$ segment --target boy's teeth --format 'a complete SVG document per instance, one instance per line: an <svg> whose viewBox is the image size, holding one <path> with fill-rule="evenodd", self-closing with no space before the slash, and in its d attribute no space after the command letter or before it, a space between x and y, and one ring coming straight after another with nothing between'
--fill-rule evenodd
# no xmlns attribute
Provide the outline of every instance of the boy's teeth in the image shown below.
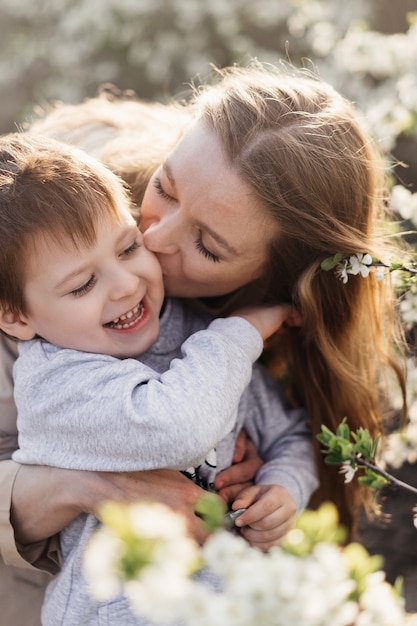
<svg viewBox="0 0 417 626"><path fill-rule="evenodd" d="M115 319L110 323L113 328L120 329L128 328L132 325L136 324L142 317L144 313L144 308L142 303L138 304L140 305L135 306L132 310L125 314ZM135 316L134 320L130 322L128 321Z"/></svg>

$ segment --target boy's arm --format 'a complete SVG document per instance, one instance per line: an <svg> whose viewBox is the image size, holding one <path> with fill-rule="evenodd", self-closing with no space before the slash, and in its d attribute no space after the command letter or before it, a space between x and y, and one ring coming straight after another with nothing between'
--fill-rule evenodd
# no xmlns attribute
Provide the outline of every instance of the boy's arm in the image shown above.
<svg viewBox="0 0 417 626"><path fill-rule="evenodd" d="M258 471L255 480L255 485L243 489L231 504L233 510L244 508L248 509L234 522L241 529L241 533L250 544L264 551L277 544L289 529L295 513L306 506L311 495L318 486L317 472L314 457L312 437L307 421L307 416L303 410L291 408L278 384L261 366L257 366L250 386L242 399L240 410L246 411L244 426L265 462Z"/></svg>
<svg viewBox="0 0 417 626"><path fill-rule="evenodd" d="M305 508L311 496L318 487L318 475L314 453L312 433L308 423L308 417L304 409L291 407L283 391L277 382L263 366L257 364L254 368L252 381L241 402L247 415L244 423L244 427L264 461L256 476L255 483L259 485L279 484L289 492L298 510Z"/></svg>
<svg viewBox="0 0 417 626"><path fill-rule="evenodd" d="M90 368L91 355L64 350L56 352L46 362L46 367L35 369L35 363L26 362L31 388L24 378L16 380L16 394L33 391L25 406L19 407L19 449L13 457L20 462L42 464L79 469L114 471L151 469L163 467L182 469L199 463L206 453L231 430L241 394L250 381L253 361L260 355L263 344L260 334L245 320L238 318L216 320L205 330L192 335L183 345L184 359L174 359L169 370L160 375L132 359L118 360L99 354ZM84 368L78 361L84 359Z"/></svg>

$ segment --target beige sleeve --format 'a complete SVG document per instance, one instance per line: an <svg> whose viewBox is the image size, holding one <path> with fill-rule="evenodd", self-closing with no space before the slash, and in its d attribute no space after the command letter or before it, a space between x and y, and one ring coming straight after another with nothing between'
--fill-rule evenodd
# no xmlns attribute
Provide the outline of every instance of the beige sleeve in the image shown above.
<svg viewBox="0 0 417 626"><path fill-rule="evenodd" d="M11 499L14 482L21 465L11 460L11 456L17 446L16 408L13 399L13 384L12 371L14 362L17 356L16 344L0 334L0 555L6 564L22 568L42 570L51 573L55 573L59 570L60 562L59 542L58 535L44 541L24 546L16 544L13 528L10 521Z"/></svg>
<svg viewBox="0 0 417 626"><path fill-rule="evenodd" d="M0 588L1 626L41 626L41 609L46 585L52 579L49 575L39 571L25 570L5 565L0 557Z"/></svg>
<svg viewBox="0 0 417 626"><path fill-rule="evenodd" d="M13 378L12 369L17 356L17 344L0 333L0 460L6 459L10 459L13 452L17 447L17 429L16 422L17 414L13 396Z"/></svg>
<svg viewBox="0 0 417 626"><path fill-rule="evenodd" d="M0 554L2 558L7 565L13 565L20 568L39 570L53 574L59 571L61 563L61 556L59 546L59 539L57 535L46 540L23 546L16 543L13 528L10 522L11 497L14 481L20 468L20 465L10 460L0 461Z"/></svg>

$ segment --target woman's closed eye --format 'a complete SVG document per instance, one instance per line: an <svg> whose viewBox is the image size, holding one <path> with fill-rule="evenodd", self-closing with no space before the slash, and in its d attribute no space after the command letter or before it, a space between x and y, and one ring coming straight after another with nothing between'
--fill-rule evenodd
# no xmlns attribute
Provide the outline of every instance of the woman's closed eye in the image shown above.
<svg viewBox="0 0 417 626"><path fill-rule="evenodd" d="M70 294L76 297L79 297L84 295L90 291L94 286L96 282L96 278L94 274L84 283L84 284L77 288L71 291Z"/></svg>
<svg viewBox="0 0 417 626"><path fill-rule="evenodd" d="M206 258L216 263L220 262L220 257L215 254L206 248L203 243L202 239L202 235L201 230L198 234L197 238L195 241L195 246L198 251Z"/></svg>
<svg viewBox="0 0 417 626"><path fill-rule="evenodd" d="M175 201L175 198L174 198L165 191L162 185L161 179L159 177L155 177L153 183L156 190L158 194L159 195L163 198L169 201Z"/></svg>

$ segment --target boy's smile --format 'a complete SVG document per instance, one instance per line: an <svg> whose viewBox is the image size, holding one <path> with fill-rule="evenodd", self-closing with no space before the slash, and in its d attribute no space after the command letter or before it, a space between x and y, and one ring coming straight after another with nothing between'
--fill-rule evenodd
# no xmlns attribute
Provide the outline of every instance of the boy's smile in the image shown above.
<svg viewBox="0 0 417 626"><path fill-rule="evenodd" d="M161 269L156 258L143 244L142 236L128 210L123 208L118 222L105 218L97 227L97 240L92 245L74 244L70 238L60 241L42 234L34 238L33 244L30 248L25 281L25 291L27 314L22 316L29 334L40 336L60 347L111 355L119 358L136 356L146 351L155 341L159 332L159 315L164 295Z"/></svg>
<svg viewBox="0 0 417 626"><path fill-rule="evenodd" d="M105 324L105 326L119 330L129 329L136 325L143 317L145 312L145 308L142 302L137 305L131 310L112 321Z"/></svg>

